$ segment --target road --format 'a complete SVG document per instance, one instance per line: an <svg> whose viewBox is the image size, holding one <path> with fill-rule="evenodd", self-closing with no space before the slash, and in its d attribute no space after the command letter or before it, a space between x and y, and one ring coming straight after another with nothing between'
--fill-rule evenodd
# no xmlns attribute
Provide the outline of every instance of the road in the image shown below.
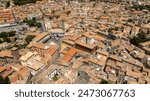
<svg viewBox="0 0 150 101"><path fill-rule="evenodd" d="M14 31L18 32L22 30L24 29L22 28L29 28L28 25L24 24L19 24L21 25L18 24L16 25L12 25L8 26L0 27L0 32L5 32Z"/></svg>

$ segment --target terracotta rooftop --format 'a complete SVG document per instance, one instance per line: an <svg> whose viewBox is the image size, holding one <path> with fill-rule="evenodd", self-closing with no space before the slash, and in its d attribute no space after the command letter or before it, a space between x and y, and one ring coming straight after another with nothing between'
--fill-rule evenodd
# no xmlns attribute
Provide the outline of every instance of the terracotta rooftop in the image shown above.
<svg viewBox="0 0 150 101"><path fill-rule="evenodd" d="M63 54L67 54L68 51L64 49L59 53Z"/></svg>
<svg viewBox="0 0 150 101"><path fill-rule="evenodd" d="M143 64L140 62L135 60L135 59L130 58L128 59L123 59L123 61L131 64L136 66L141 67L143 68Z"/></svg>
<svg viewBox="0 0 150 101"><path fill-rule="evenodd" d="M109 54L109 52L101 50L102 49L98 49L96 52L106 56L110 55Z"/></svg>
<svg viewBox="0 0 150 101"><path fill-rule="evenodd" d="M4 71L5 70L7 70L3 67L0 67L0 73Z"/></svg>
<svg viewBox="0 0 150 101"><path fill-rule="evenodd" d="M126 46L125 49L126 47L127 51L131 52L132 50L133 52L134 48L133 46Z"/></svg>
<svg viewBox="0 0 150 101"><path fill-rule="evenodd" d="M78 51L74 48L71 48L68 52L67 54L71 56L75 55L77 52Z"/></svg>
<svg viewBox="0 0 150 101"><path fill-rule="evenodd" d="M9 50L4 50L0 52L0 57L13 57L12 54L13 53Z"/></svg>
<svg viewBox="0 0 150 101"><path fill-rule="evenodd" d="M25 76L28 74L29 74L30 70L29 68L25 67L23 67L18 73L17 71L17 75L24 77Z"/></svg>
<svg viewBox="0 0 150 101"><path fill-rule="evenodd" d="M72 41L78 40L77 39L81 36L74 35L70 35L72 36L65 38Z"/></svg>
<svg viewBox="0 0 150 101"><path fill-rule="evenodd" d="M46 32L41 32L43 33L38 33L38 35L32 40L38 42L39 41L46 36L48 36L50 34Z"/></svg>
<svg viewBox="0 0 150 101"><path fill-rule="evenodd" d="M74 48L71 48L67 53L60 61L61 63L65 62L69 62L72 58L77 52L78 51Z"/></svg>
<svg viewBox="0 0 150 101"><path fill-rule="evenodd" d="M109 59L110 58L117 61L122 61L122 59L118 56L114 55L110 54L112 55L109 55Z"/></svg>
<svg viewBox="0 0 150 101"><path fill-rule="evenodd" d="M49 53L44 55L48 55L48 54L52 56L53 56L53 54L57 51L58 47L57 45L51 45L48 51L46 52Z"/></svg>
<svg viewBox="0 0 150 101"><path fill-rule="evenodd" d="M15 72L15 70L11 68L10 69L2 74L3 77L6 77L10 75L14 72Z"/></svg>
<svg viewBox="0 0 150 101"><path fill-rule="evenodd" d="M110 72L111 71L111 67L110 66L106 66L105 68L105 72Z"/></svg>
<svg viewBox="0 0 150 101"><path fill-rule="evenodd" d="M80 61L75 61L72 66L71 68L74 69L78 69L82 64L82 62Z"/></svg>
<svg viewBox="0 0 150 101"><path fill-rule="evenodd" d="M125 66L125 64L121 62L118 62L117 60L116 65L116 66L121 68Z"/></svg>
<svg viewBox="0 0 150 101"><path fill-rule="evenodd" d="M41 43L32 42L26 47L30 48L34 47L44 49L48 49L46 47L49 45Z"/></svg>
<svg viewBox="0 0 150 101"><path fill-rule="evenodd" d="M142 73L137 73L130 70L127 70L126 75L134 78L138 78L142 76Z"/></svg>
<svg viewBox="0 0 150 101"><path fill-rule="evenodd" d="M51 29L51 31L49 32L54 33L63 33L65 32L61 29Z"/></svg>
<svg viewBox="0 0 150 101"><path fill-rule="evenodd" d="M107 39L101 36L97 35L95 35L95 39L99 41L106 41Z"/></svg>
<svg viewBox="0 0 150 101"><path fill-rule="evenodd" d="M108 74L108 80L115 82L117 81L117 80L116 76L112 74Z"/></svg>
<svg viewBox="0 0 150 101"><path fill-rule="evenodd" d="M61 77L54 83L57 84L69 84L70 82L67 78L63 77Z"/></svg>
<svg viewBox="0 0 150 101"><path fill-rule="evenodd" d="M88 38L94 38L95 33L89 32L85 32L87 33L83 33L82 35Z"/></svg>
<svg viewBox="0 0 150 101"><path fill-rule="evenodd" d="M62 42L72 45L76 44L75 43L75 42L68 40L63 40Z"/></svg>
<svg viewBox="0 0 150 101"><path fill-rule="evenodd" d="M13 16L12 13L11 9L1 9L0 12L0 22L4 23L8 22L14 22L15 21ZM7 22L5 22L5 21L6 21Z"/></svg>
<svg viewBox="0 0 150 101"><path fill-rule="evenodd" d="M127 84L139 84L136 80L128 79Z"/></svg>
<svg viewBox="0 0 150 101"><path fill-rule="evenodd" d="M84 43L79 40L74 41L77 43L75 44L77 44L90 49L92 49L97 45L91 45Z"/></svg>
<svg viewBox="0 0 150 101"><path fill-rule="evenodd" d="M68 62L73 58L69 55L65 55L61 60L61 62Z"/></svg>
<svg viewBox="0 0 150 101"><path fill-rule="evenodd" d="M20 68L22 69L20 70L17 72L16 72L9 76L9 78L11 82L12 83L16 83L17 79L18 80L20 79L18 78L23 78L29 75L30 69L26 67L22 67L24 68ZM24 79L22 79L22 80L23 80Z"/></svg>

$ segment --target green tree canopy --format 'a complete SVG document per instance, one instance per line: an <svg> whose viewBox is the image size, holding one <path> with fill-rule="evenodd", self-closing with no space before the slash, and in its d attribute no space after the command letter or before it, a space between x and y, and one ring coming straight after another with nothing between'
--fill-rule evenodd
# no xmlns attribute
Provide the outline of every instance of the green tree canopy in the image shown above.
<svg viewBox="0 0 150 101"><path fill-rule="evenodd" d="M11 37L15 36L16 31L11 31L9 32L1 32L0 34L0 38Z"/></svg>
<svg viewBox="0 0 150 101"><path fill-rule="evenodd" d="M109 84L108 81L107 81L103 79L100 83L101 84Z"/></svg>
<svg viewBox="0 0 150 101"><path fill-rule="evenodd" d="M32 18L32 19L24 21L25 22L31 27L36 27L37 26L39 28L43 25L39 22L37 22L36 18Z"/></svg>
<svg viewBox="0 0 150 101"><path fill-rule="evenodd" d="M13 0L15 5L21 5L31 3L36 3L37 0Z"/></svg>
<svg viewBox="0 0 150 101"><path fill-rule="evenodd" d="M38 28L41 28L42 24L39 22L37 22L36 25Z"/></svg>
<svg viewBox="0 0 150 101"><path fill-rule="evenodd" d="M27 20L26 23L31 27L32 27L36 26L36 20L34 19L30 19L32 20Z"/></svg>
<svg viewBox="0 0 150 101"><path fill-rule="evenodd" d="M10 84L10 81L8 77L2 78L4 77L0 76L0 84Z"/></svg>
<svg viewBox="0 0 150 101"><path fill-rule="evenodd" d="M25 39L26 42L29 43L32 41L35 36L36 35L28 35Z"/></svg>
<svg viewBox="0 0 150 101"><path fill-rule="evenodd" d="M141 32L137 34L138 35L131 38L130 39L130 43L131 43L136 46L139 46L139 44L150 40L150 38L147 38L145 33L143 32Z"/></svg>
<svg viewBox="0 0 150 101"><path fill-rule="evenodd" d="M141 10L145 9L150 10L150 5L134 5L128 8L130 9Z"/></svg>
<svg viewBox="0 0 150 101"><path fill-rule="evenodd" d="M9 6L10 8L11 3L10 5L10 1L7 1L6 4L7 9Z"/></svg>

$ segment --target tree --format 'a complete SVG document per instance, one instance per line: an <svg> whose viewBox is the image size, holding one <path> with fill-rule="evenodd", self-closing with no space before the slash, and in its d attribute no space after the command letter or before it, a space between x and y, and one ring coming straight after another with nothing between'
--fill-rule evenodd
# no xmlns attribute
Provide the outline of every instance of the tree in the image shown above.
<svg viewBox="0 0 150 101"><path fill-rule="evenodd" d="M150 5L132 5L134 6L130 6L129 9L141 10L145 9L150 10Z"/></svg>
<svg viewBox="0 0 150 101"><path fill-rule="evenodd" d="M0 34L0 38L11 37L15 36L16 31L11 31L9 32L1 32Z"/></svg>
<svg viewBox="0 0 150 101"><path fill-rule="evenodd" d="M64 5L62 9L65 10L65 6Z"/></svg>
<svg viewBox="0 0 150 101"><path fill-rule="evenodd" d="M6 8L10 7L10 1L7 1L6 4Z"/></svg>
<svg viewBox="0 0 150 101"><path fill-rule="evenodd" d="M39 22L37 22L36 25L38 28L41 28L42 24Z"/></svg>
<svg viewBox="0 0 150 101"><path fill-rule="evenodd" d="M67 11L67 15L71 14L71 11Z"/></svg>
<svg viewBox="0 0 150 101"><path fill-rule="evenodd" d="M12 31L8 32L1 32L0 34L0 38L4 39L3 40L3 41L0 42L6 42L10 43L11 42L10 37L14 37L16 35L16 31Z"/></svg>
<svg viewBox="0 0 150 101"><path fill-rule="evenodd" d="M21 5L31 3L36 3L37 0L13 0L15 5Z"/></svg>
<svg viewBox="0 0 150 101"><path fill-rule="evenodd" d="M53 14L56 12L53 10L50 12Z"/></svg>
<svg viewBox="0 0 150 101"><path fill-rule="evenodd" d="M37 26L39 28L42 26L40 22L37 22L36 18L34 16L33 18L29 20L25 20L24 22L25 22L31 27L36 27Z"/></svg>
<svg viewBox="0 0 150 101"><path fill-rule="evenodd" d="M132 19L128 19L128 22L132 22Z"/></svg>
<svg viewBox="0 0 150 101"><path fill-rule="evenodd" d="M0 34L0 38L2 38L7 37L7 36L6 32L1 32Z"/></svg>
<svg viewBox="0 0 150 101"><path fill-rule="evenodd" d="M150 39L146 37L147 34L143 32L138 33L137 35L142 41L143 42L149 41Z"/></svg>
<svg viewBox="0 0 150 101"><path fill-rule="evenodd" d="M71 2L71 0L67 0L67 3L70 4Z"/></svg>
<svg viewBox="0 0 150 101"><path fill-rule="evenodd" d="M6 37L4 39L5 42L10 43L11 42L10 38Z"/></svg>
<svg viewBox="0 0 150 101"><path fill-rule="evenodd" d="M10 81L8 77L2 78L4 77L0 76L0 84L10 84Z"/></svg>
<svg viewBox="0 0 150 101"><path fill-rule="evenodd" d="M36 26L36 20L34 19L30 19L32 20L27 20L26 23L31 27L32 27Z"/></svg>
<svg viewBox="0 0 150 101"><path fill-rule="evenodd" d="M0 39L0 44L3 43L2 39L1 41Z"/></svg>
<svg viewBox="0 0 150 101"><path fill-rule="evenodd" d="M101 84L109 84L108 81L107 81L103 79L102 80L100 83Z"/></svg>
<svg viewBox="0 0 150 101"><path fill-rule="evenodd" d="M10 84L10 81L8 77L5 77L4 80L4 84Z"/></svg>
<svg viewBox="0 0 150 101"><path fill-rule="evenodd" d="M0 76L0 84L3 84L3 78L4 77Z"/></svg>
<svg viewBox="0 0 150 101"><path fill-rule="evenodd" d="M141 32L137 34L138 35L131 38L130 39L130 43L131 43L136 46L139 46L139 44L150 40L150 38L147 38L145 33L143 32Z"/></svg>
<svg viewBox="0 0 150 101"><path fill-rule="evenodd" d="M15 36L16 31L9 31L11 32L7 32L8 36L8 37L12 37Z"/></svg>
<svg viewBox="0 0 150 101"><path fill-rule="evenodd" d="M141 41L139 37L134 36L133 38L130 38L130 43L131 43L136 46L139 46L139 44Z"/></svg>
<svg viewBox="0 0 150 101"><path fill-rule="evenodd" d="M52 79L55 81L59 80L58 79L58 74L55 74Z"/></svg>
<svg viewBox="0 0 150 101"><path fill-rule="evenodd" d="M25 39L26 42L29 43L32 41L35 36L36 35L28 35Z"/></svg>
<svg viewBox="0 0 150 101"><path fill-rule="evenodd" d="M93 9L96 5L96 3L93 3Z"/></svg>
<svg viewBox="0 0 150 101"><path fill-rule="evenodd" d="M20 49L27 48L25 47L29 44L27 43L25 43L23 44L18 45L16 44L13 46L15 47L20 50Z"/></svg>

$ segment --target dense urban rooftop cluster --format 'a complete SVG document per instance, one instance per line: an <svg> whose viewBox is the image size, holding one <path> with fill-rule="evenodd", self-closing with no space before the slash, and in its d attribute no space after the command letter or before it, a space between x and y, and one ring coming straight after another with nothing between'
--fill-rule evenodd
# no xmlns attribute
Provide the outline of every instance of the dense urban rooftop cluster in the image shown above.
<svg viewBox="0 0 150 101"><path fill-rule="evenodd" d="M17 84L31 83L40 84L105 84L150 84L150 6L150 2L142 0L71 0L39 0L36 2L30 2L15 5L15 0L10 0L10 5L9 6L4 2L1 3L0 8L0 77L10 81L10 83Z"/></svg>

